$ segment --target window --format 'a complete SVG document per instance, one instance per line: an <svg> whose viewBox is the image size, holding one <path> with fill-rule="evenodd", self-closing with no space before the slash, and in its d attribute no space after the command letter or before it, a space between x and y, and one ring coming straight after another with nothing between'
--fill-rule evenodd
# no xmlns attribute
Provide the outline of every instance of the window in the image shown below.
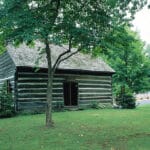
<svg viewBox="0 0 150 150"><path fill-rule="evenodd" d="M10 80L8 80L6 81L7 93L12 93L12 89L11 85Z"/></svg>

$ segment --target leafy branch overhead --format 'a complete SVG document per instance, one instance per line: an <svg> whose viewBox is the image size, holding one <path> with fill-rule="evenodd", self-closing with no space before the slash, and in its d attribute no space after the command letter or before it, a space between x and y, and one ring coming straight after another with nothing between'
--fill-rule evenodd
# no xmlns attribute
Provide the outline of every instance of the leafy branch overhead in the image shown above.
<svg viewBox="0 0 150 150"><path fill-rule="evenodd" d="M1 3L1 17L7 20L6 22L1 21L3 29L8 30L9 28L10 32L6 34L8 34L8 41L13 40L18 43L25 41L29 43L34 40L38 39L42 39L48 36L49 42L61 45L63 43L69 44L70 35L72 38L72 44L74 48L80 45L86 49L90 49L95 46L100 44L101 40L113 26L113 25L117 23L121 24L127 22L127 14L131 14L131 16L139 9L145 4L145 1L131 0L127 1L113 0L104 1L98 0L93 1L91 0L87 0L86 2L82 0L63 0L65 1L57 0L33 0L35 1L27 0L6 0L8 1L3 0L3 3Z"/></svg>

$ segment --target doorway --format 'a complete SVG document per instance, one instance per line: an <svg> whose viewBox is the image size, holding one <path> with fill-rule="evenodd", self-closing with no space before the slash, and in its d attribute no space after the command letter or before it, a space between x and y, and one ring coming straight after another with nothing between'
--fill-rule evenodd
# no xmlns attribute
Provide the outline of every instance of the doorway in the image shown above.
<svg viewBox="0 0 150 150"><path fill-rule="evenodd" d="M64 98L64 105L67 106L77 106L78 104L78 83L76 82L68 81L63 83Z"/></svg>

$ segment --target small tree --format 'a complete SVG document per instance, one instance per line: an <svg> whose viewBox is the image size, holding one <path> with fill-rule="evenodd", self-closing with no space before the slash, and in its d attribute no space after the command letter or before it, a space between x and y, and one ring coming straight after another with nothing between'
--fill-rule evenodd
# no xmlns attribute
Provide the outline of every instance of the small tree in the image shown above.
<svg viewBox="0 0 150 150"><path fill-rule="evenodd" d="M10 117L14 115L15 114L13 101L12 96L12 94L10 93L8 93L7 88L7 84L5 83L1 89L0 92L0 118L6 117Z"/></svg>
<svg viewBox="0 0 150 150"><path fill-rule="evenodd" d="M150 87L149 83L150 81L150 77L149 79L150 74L149 69L150 71L150 62L149 58L146 57L143 52L144 43L142 42L138 36L138 34L132 31L128 28L127 27L123 27L118 30L113 31L111 35L106 40L108 41L107 44L106 50L104 55L107 57L108 63L113 67L116 72L113 77L113 79L114 93L117 98L117 100L122 106L126 108L131 107L130 102L132 106L134 109L135 101L135 100L133 96L133 93L137 93L143 91L147 91Z"/></svg>
<svg viewBox="0 0 150 150"><path fill-rule="evenodd" d="M121 86L115 94L116 94L116 104L122 107L123 108L132 109L136 107L136 103L135 98L132 91L131 90L126 84L125 86Z"/></svg>

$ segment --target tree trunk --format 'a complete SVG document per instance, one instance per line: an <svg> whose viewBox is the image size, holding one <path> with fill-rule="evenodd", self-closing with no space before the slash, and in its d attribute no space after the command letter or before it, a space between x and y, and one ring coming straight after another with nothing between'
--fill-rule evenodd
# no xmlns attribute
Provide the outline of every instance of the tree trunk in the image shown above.
<svg viewBox="0 0 150 150"><path fill-rule="evenodd" d="M46 51L48 66L48 76L47 91L47 98L46 113L46 127L51 127L53 126L52 115L52 90L53 84L52 86L53 78L52 66L51 55L51 51L48 40L46 39L45 38Z"/></svg>

